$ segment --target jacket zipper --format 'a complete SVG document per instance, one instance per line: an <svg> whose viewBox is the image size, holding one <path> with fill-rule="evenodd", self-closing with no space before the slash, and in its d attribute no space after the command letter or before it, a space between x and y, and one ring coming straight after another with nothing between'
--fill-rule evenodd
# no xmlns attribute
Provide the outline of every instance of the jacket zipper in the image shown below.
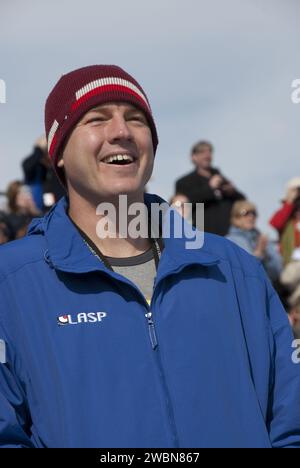
<svg viewBox="0 0 300 468"><path fill-rule="evenodd" d="M154 352L153 356L158 370L161 383L163 391L165 398L166 409L169 421L174 448L180 448L178 434L175 422L175 418L168 387L165 376L165 374L160 354L153 316L152 312L147 303L148 312L144 314L148 323L148 328L151 345ZM153 295L156 284L155 280L153 288Z"/></svg>
<svg viewBox="0 0 300 468"><path fill-rule="evenodd" d="M153 351L154 350L156 349L158 345L155 328L152 315L152 312L150 311L145 314L146 319L147 317L148 325L149 335Z"/></svg>
<svg viewBox="0 0 300 468"><path fill-rule="evenodd" d="M150 307L146 301L144 297L143 297L147 309L147 313L145 314L148 324L148 328L150 340L153 351L157 350L154 354L154 360L156 361L156 365L158 369L161 382L163 390L165 397L165 401L167 409L167 413L169 418L169 422L174 446L174 448L179 448L178 432L176 427L174 413L167 384L164 373L164 369L162 363L160 354L158 349L158 342L153 319L153 315L149 307ZM155 277L153 288L153 295L156 285L156 279ZM136 290L141 294L137 287L135 285L134 288ZM152 295L151 304L153 297Z"/></svg>

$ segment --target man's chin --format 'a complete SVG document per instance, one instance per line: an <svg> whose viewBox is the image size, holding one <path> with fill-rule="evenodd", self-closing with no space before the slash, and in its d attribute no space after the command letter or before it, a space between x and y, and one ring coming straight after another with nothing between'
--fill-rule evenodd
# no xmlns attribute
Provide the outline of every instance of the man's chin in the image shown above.
<svg viewBox="0 0 300 468"><path fill-rule="evenodd" d="M105 193L105 198L109 200L110 199L114 199L119 197L120 196L126 196L129 198L140 198L140 195L144 193L144 190L138 187L130 186L131 187L125 186L120 186L115 188L115 190L109 191L106 195Z"/></svg>

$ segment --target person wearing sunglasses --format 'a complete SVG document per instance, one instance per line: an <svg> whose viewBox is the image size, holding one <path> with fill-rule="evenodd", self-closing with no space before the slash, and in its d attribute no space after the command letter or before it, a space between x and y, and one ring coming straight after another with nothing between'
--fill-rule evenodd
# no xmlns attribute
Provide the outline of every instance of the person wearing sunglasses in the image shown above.
<svg viewBox="0 0 300 468"><path fill-rule="evenodd" d="M233 206L231 216L231 226L227 238L244 249L249 253L261 260L268 275L273 283L277 282L282 268L282 259L272 243L268 239L266 235L260 233L256 226L258 214L254 204L246 200L244 201L237 201Z"/></svg>

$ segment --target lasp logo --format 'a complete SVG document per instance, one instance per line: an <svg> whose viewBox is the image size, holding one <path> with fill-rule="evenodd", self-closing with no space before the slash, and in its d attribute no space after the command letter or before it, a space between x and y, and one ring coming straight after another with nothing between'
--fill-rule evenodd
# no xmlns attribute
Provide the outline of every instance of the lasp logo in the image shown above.
<svg viewBox="0 0 300 468"><path fill-rule="evenodd" d="M57 321L58 325L62 326L67 325L74 325L82 323L93 323L100 322L107 316L107 312L92 312L88 313L80 313L78 314L74 317L70 314L57 317Z"/></svg>

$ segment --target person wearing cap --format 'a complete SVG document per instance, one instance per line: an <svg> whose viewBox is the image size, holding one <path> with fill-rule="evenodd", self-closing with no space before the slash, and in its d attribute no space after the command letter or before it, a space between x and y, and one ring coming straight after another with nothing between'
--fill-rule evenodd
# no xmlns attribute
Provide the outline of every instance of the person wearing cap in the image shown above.
<svg viewBox="0 0 300 468"><path fill-rule="evenodd" d="M294 177L287 183L286 190L286 194L283 200L282 207L274 214L270 220L270 225L276 229L279 234L281 254L282 254L284 265L286 265L291 261L294 250L300 248L300 177Z"/></svg>
<svg viewBox="0 0 300 468"><path fill-rule="evenodd" d="M46 131L50 158L67 194L46 216L32 223L27 238L0 247L0 446L5 447L262 447L295 447L300 445L300 410L299 406L300 368L292 361L292 334L285 313L261 266L254 257L225 239L196 231L175 211L148 218L148 210L164 204L158 196L144 193L145 186L151 175L158 141L156 127L146 94L135 78L117 66L95 65L76 70L61 77L47 99L45 110ZM132 228L133 212L138 203L140 213L139 222L147 221L149 229L144 237ZM123 196L128 200L127 233L118 215L124 215ZM180 236L176 228L179 221L187 228ZM191 245L191 233L204 242ZM103 220L110 223L107 236L102 224Z"/></svg>

